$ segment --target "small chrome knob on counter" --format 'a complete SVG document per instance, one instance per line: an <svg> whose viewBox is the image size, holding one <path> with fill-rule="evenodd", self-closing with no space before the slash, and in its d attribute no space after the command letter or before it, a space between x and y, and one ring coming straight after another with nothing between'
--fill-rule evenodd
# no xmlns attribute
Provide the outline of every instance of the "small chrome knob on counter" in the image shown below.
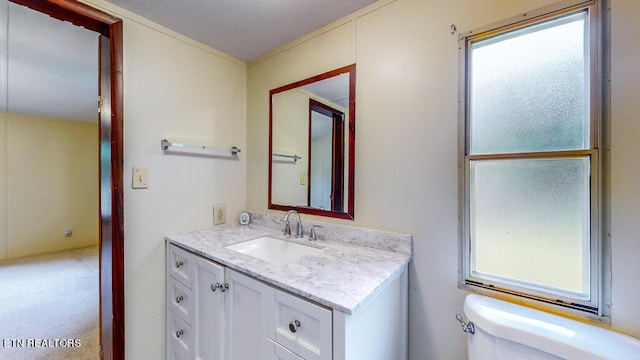
<svg viewBox="0 0 640 360"><path fill-rule="evenodd" d="M184 332L181 328L180 330L176 331L176 337L179 338L184 334Z"/></svg>
<svg viewBox="0 0 640 360"><path fill-rule="evenodd" d="M229 287L229 284L225 282L225 283L220 285L220 290L221 292L225 292Z"/></svg>
<svg viewBox="0 0 640 360"><path fill-rule="evenodd" d="M183 261L177 261L175 265L177 269L178 268L179 268L183 266L184 265Z"/></svg>
<svg viewBox="0 0 640 360"><path fill-rule="evenodd" d="M214 284L211 284L211 291L214 292L220 287L220 284L218 283Z"/></svg>
<svg viewBox="0 0 640 360"><path fill-rule="evenodd" d="M289 327L289 328L292 333L296 333L297 332L299 327L301 327L301 324L299 320L294 320L290 322Z"/></svg>
<svg viewBox="0 0 640 360"><path fill-rule="evenodd" d="M182 295L178 296L176 298L176 303L178 303L178 304L182 302L184 299Z"/></svg>

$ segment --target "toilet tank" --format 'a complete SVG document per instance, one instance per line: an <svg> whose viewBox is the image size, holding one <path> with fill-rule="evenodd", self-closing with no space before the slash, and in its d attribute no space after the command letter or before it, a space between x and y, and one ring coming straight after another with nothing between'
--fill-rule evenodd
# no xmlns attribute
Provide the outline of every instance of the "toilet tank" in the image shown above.
<svg viewBox="0 0 640 360"><path fill-rule="evenodd" d="M469 360L510 360L577 359L581 360L602 359L640 360L640 340L607 329L485 296L470 294L465 299L464 312L470 322L474 324L475 334L468 334L468 346Z"/></svg>

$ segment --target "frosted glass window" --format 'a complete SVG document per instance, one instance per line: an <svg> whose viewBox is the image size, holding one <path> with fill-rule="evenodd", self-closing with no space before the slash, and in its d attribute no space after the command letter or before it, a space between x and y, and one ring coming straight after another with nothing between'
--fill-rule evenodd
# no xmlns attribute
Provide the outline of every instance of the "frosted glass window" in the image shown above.
<svg viewBox="0 0 640 360"><path fill-rule="evenodd" d="M590 207L589 184L590 165L588 157L580 158L505 160L471 162L471 193L472 203L470 225L471 232L472 274L497 277L533 284L576 294L583 298L588 296Z"/></svg>
<svg viewBox="0 0 640 360"><path fill-rule="evenodd" d="M469 59L470 111L470 154L489 154L588 149L590 144L588 60L588 42L584 39L587 32L587 11L527 27L471 43Z"/></svg>
<svg viewBox="0 0 640 360"><path fill-rule="evenodd" d="M601 43L609 34L594 33L603 29L599 24L601 2L594 0L559 5L556 10L546 8L480 31L470 31L460 38L460 90L461 98L459 122L465 136L460 136L460 155L464 162L460 170L461 242L462 249L459 281L464 288L491 294L495 291L528 299L523 301L540 300L539 307L558 306L574 315L587 313L605 317L608 310L600 305L607 300L610 285L603 276L602 257L608 246L599 236L607 232L601 227L608 224L603 199L609 189L602 187L608 175L608 167L603 166L601 148L603 122L607 116L596 112L607 107L600 79L606 79L600 59L607 59L599 52L607 47Z"/></svg>

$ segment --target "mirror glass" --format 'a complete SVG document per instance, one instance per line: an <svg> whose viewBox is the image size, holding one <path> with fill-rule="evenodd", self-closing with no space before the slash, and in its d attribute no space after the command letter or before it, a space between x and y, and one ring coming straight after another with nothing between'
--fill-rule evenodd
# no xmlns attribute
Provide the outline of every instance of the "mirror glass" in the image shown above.
<svg viewBox="0 0 640 360"><path fill-rule="evenodd" d="M348 66L277 88L270 91L270 155L269 178L269 209L284 210L295 209L302 213L349 219L354 218L354 192L355 98L355 63Z"/></svg>

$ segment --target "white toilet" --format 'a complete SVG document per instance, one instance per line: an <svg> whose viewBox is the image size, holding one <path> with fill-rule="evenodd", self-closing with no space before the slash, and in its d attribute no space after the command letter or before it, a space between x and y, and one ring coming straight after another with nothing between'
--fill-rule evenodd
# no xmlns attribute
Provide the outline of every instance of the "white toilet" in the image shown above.
<svg viewBox="0 0 640 360"><path fill-rule="evenodd" d="M611 359L629 360L640 359L640 340L606 329L492 298L470 293L465 299L464 312L472 326L467 326L469 360L517 360L568 359L572 360Z"/></svg>

